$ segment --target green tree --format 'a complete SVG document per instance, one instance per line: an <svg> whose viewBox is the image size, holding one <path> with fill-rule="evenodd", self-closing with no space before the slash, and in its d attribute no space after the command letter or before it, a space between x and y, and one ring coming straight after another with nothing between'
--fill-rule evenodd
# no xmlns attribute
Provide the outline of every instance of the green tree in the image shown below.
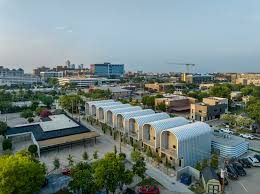
<svg viewBox="0 0 260 194"><path fill-rule="evenodd" d="M7 125L5 122L0 121L0 135L4 135L5 131L6 131L8 126Z"/></svg>
<svg viewBox="0 0 260 194"><path fill-rule="evenodd" d="M0 194L19 194L17 193L27 194L38 193L43 183L45 178L45 174L46 170L44 166L40 163L32 160L25 156L19 155L21 154L18 154L14 155L7 155L0 157Z"/></svg>
<svg viewBox="0 0 260 194"><path fill-rule="evenodd" d="M153 155L152 151L150 147L149 146L147 150L146 148L146 154L148 157L152 157Z"/></svg>
<svg viewBox="0 0 260 194"><path fill-rule="evenodd" d="M218 155L216 154L212 154L211 159L211 161L210 166L215 169L219 168L218 167Z"/></svg>
<svg viewBox="0 0 260 194"><path fill-rule="evenodd" d="M3 150L11 150L12 148L12 141L9 139L4 139L2 143L2 146Z"/></svg>
<svg viewBox="0 0 260 194"><path fill-rule="evenodd" d="M98 159L98 151L96 149L93 153L93 157L94 159Z"/></svg>
<svg viewBox="0 0 260 194"><path fill-rule="evenodd" d="M54 170L61 168L60 167L60 160L58 158L54 158L53 162Z"/></svg>
<svg viewBox="0 0 260 194"><path fill-rule="evenodd" d="M93 165L96 182L97 188L105 188L106 190L106 194L109 191L114 193L118 185L121 189L122 188L124 184L129 184L132 182L133 174L130 170L126 170L125 168L124 159L121 157L113 153L107 153L104 158L98 161Z"/></svg>
<svg viewBox="0 0 260 194"><path fill-rule="evenodd" d="M89 158L89 156L87 152L85 150L82 155L83 160L87 161Z"/></svg>
<svg viewBox="0 0 260 194"><path fill-rule="evenodd" d="M236 120L235 121L238 126L248 127L252 126L252 125L254 122L252 119L241 116L237 116Z"/></svg>
<svg viewBox="0 0 260 194"><path fill-rule="evenodd" d="M250 98L250 100L247 105L246 111L250 117L250 118L255 119L259 124L260 122L260 99L252 98Z"/></svg>
<svg viewBox="0 0 260 194"><path fill-rule="evenodd" d="M37 155L38 149L37 145L33 144L29 146L28 149L28 150L31 154L31 155L35 157Z"/></svg>
<svg viewBox="0 0 260 194"><path fill-rule="evenodd" d="M38 115L40 115L40 113L46 108L40 107L38 107L35 109L35 113Z"/></svg>
<svg viewBox="0 0 260 194"><path fill-rule="evenodd" d="M58 79L56 78L48 78L47 81L48 84L53 87L58 85Z"/></svg>
<svg viewBox="0 0 260 194"><path fill-rule="evenodd" d="M156 110L157 110L165 112L166 110L166 105L163 103L161 103L156 106Z"/></svg>
<svg viewBox="0 0 260 194"><path fill-rule="evenodd" d="M117 148L115 144L114 147L114 153L117 154Z"/></svg>
<svg viewBox="0 0 260 194"><path fill-rule="evenodd" d="M131 153L131 158L133 161L134 162L138 161L141 157L142 157L140 152L136 150L132 150Z"/></svg>
<svg viewBox="0 0 260 194"><path fill-rule="evenodd" d="M211 96L221 97L230 99L230 96L231 90L228 85L222 84L220 85L216 85L211 88L209 92Z"/></svg>
<svg viewBox="0 0 260 194"><path fill-rule="evenodd" d="M228 122L233 125L236 123L236 116L231 114L223 114L222 116L221 114L221 119L227 122Z"/></svg>
<svg viewBox="0 0 260 194"><path fill-rule="evenodd" d="M260 97L260 86L256 86L258 87L254 87L254 89L252 95L257 98L259 99Z"/></svg>
<svg viewBox="0 0 260 194"><path fill-rule="evenodd" d="M145 96L142 98L142 102L143 104L148 106L149 107L154 107L155 101L155 96Z"/></svg>
<svg viewBox="0 0 260 194"><path fill-rule="evenodd" d="M146 169L146 165L143 158L139 158L134 164L133 167L133 173L135 174L144 180L145 176Z"/></svg>
<svg viewBox="0 0 260 194"><path fill-rule="evenodd" d="M33 121L35 120L31 117L30 117L27 119L29 123L35 122Z"/></svg>
<svg viewBox="0 0 260 194"><path fill-rule="evenodd" d="M249 95L253 93L254 89L255 88L251 86L247 86L243 88L239 91L241 91L243 95Z"/></svg>
<svg viewBox="0 0 260 194"><path fill-rule="evenodd" d="M64 95L59 98L59 103L62 108L67 110L71 112L72 112L72 109L74 113L77 112L78 112L78 105L82 104L83 102L80 96L78 95Z"/></svg>
<svg viewBox="0 0 260 194"><path fill-rule="evenodd" d="M33 117L33 111L29 109L26 109L22 111L20 115L21 117L26 118Z"/></svg>
<svg viewBox="0 0 260 194"><path fill-rule="evenodd" d="M203 169L208 166L208 160L204 159L202 163L202 169Z"/></svg>
<svg viewBox="0 0 260 194"><path fill-rule="evenodd" d="M92 194L96 192L95 179L92 168L89 164L80 162L82 163L78 163L75 167L73 167L71 175L72 181L70 181L69 186L73 191L78 193L79 192L85 194Z"/></svg>
<svg viewBox="0 0 260 194"><path fill-rule="evenodd" d="M71 168L73 166L74 162L73 156L69 154L67 158L68 162L68 164Z"/></svg>
<svg viewBox="0 0 260 194"><path fill-rule="evenodd" d="M195 165L195 169L199 170L200 172L202 170L202 166L200 162L197 162L196 167Z"/></svg>

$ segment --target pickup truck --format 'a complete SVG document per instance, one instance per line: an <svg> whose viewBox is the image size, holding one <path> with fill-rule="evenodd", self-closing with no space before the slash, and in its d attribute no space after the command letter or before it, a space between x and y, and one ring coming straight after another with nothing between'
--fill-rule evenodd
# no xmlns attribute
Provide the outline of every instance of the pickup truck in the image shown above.
<svg viewBox="0 0 260 194"><path fill-rule="evenodd" d="M231 130L227 128L225 129L221 129L219 130L225 133L232 134L233 134L233 130L232 132Z"/></svg>
<svg viewBox="0 0 260 194"><path fill-rule="evenodd" d="M249 134L240 134L239 136L247 139L251 139L252 140L256 138L252 135L250 134Z"/></svg>

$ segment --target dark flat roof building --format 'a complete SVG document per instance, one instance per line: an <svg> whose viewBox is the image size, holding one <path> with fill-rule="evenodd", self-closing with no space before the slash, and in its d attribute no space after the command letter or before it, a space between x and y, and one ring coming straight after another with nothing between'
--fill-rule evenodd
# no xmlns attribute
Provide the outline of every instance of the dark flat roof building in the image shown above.
<svg viewBox="0 0 260 194"><path fill-rule="evenodd" d="M33 141L38 147L39 155L42 150L60 146L62 145L75 143L81 141L85 141L89 139L95 138L99 136L95 131L92 131L76 121L67 116L63 114L58 115L52 115L48 117L50 118L45 120L41 122L23 125L8 129L5 134L7 138L12 138L18 136L26 135L30 135Z"/></svg>

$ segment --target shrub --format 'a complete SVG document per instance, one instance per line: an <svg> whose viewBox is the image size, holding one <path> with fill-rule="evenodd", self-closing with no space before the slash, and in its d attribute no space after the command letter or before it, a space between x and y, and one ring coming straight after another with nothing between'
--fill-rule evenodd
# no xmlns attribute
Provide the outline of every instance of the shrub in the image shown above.
<svg viewBox="0 0 260 194"><path fill-rule="evenodd" d="M126 154L124 153L119 153L119 157L121 157L125 159L126 159Z"/></svg>
<svg viewBox="0 0 260 194"><path fill-rule="evenodd" d="M28 150L34 157L37 153L38 149L36 145L34 144L30 145L28 148Z"/></svg>
<svg viewBox="0 0 260 194"><path fill-rule="evenodd" d="M20 116L24 118L33 117L33 111L29 109L25 109L27 110L23 110L20 115Z"/></svg>
<svg viewBox="0 0 260 194"><path fill-rule="evenodd" d="M7 128L7 124L5 122L1 122L0 120L0 135L3 135L5 132Z"/></svg>
<svg viewBox="0 0 260 194"><path fill-rule="evenodd" d="M12 143L10 139L4 139L2 143L2 147L4 151L7 150L11 150L12 148Z"/></svg>
<svg viewBox="0 0 260 194"><path fill-rule="evenodd" d="M27 119L29 123L35 122L33 121L35 120L31 117L30 117Z"/></svg>
<svg viewBox="0 0 260 194"><path fill-rule="evenodd" d="M40 112L40 117L44 118L49 116L50 115L50 111L47 109L45 109Z"/></svg>

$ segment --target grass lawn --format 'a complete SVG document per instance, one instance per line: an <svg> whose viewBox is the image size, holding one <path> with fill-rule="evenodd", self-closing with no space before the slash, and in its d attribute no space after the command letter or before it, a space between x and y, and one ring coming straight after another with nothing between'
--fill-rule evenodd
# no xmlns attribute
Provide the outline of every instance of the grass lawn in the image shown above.
<svg viewBox="0 0 260 194"><path fill-rule="evenodd" d="M198 184L195 184L189 187L190 190L197 194L204 194L205 192L205 191L202 185L197 183Z"/></svg>

